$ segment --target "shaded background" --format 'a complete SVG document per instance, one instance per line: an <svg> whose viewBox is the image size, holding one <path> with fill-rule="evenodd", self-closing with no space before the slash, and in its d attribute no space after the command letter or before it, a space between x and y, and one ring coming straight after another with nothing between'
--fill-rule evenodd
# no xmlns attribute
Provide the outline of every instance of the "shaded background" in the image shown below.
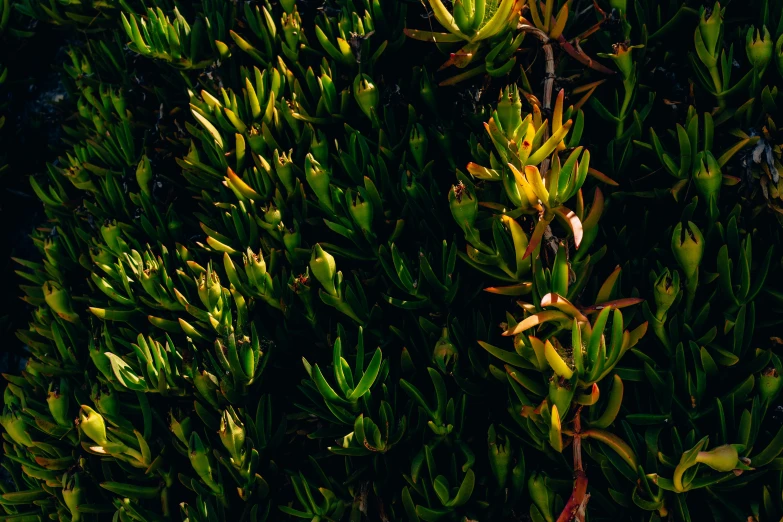
<svg viewBox="0 0 783 522"><path fill-rule="evenodd" d="M66 95L60 80L59 64L66 58L62 34L47 28L37 28L32 24L18 29L33 31L34 35L28 38L18 38L12 34L5 35L0 54L0 63L9 70L7 79L0 87L0 115L5 116L5 123L0 132L0 214L2 225L0 294L3 298L0 313L0 372L13 371L23 364L25 347L15 336L16 329L24 328L32 307L20 299L21 292L17 286L23 281L13 272L19 267L11 258L16 257L33 259L39 256L28 234L46 218L42 206L34 195L27 179L29 174L44 171L49 148L58 141L62 121L55 104Z"/></svg>

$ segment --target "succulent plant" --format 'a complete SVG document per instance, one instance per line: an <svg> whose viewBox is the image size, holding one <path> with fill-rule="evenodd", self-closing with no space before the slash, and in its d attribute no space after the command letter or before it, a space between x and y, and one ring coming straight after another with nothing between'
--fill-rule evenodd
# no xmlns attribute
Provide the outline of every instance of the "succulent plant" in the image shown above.
<svg viewBox="0 0 783 522"><path fill-rule="evenodd" d="M41 153L40 171L27 177L46 217L30 236L35 255L14 259L30 321L16 332L27 357L23 370L3 374L1 520L126 521L311 520L315 521L634 520L778 520L783 514L782 337L783 285L778 269L781 226L781 52L783 7L766 1L696 8L691 2L518 0L355 0L174 3L17 0L0 5L0 32L15 40L47 32L63 46L60 141Z"/></svg>

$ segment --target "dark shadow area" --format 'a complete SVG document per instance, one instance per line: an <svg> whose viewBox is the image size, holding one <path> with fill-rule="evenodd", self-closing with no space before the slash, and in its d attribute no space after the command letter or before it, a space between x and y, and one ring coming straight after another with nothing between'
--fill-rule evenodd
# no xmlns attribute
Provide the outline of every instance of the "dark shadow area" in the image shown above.
<svg viewBox="0 0 783 522"><path fill-rule="evenodd" d="M59 63L66 58L61 33L48 28L29 27L35 34L29 38L18 38L12 35L6 36L0 61L8 70L8 77L0 89L0 111L5 118L5 124L0 132L0 164L4 167L0 176L0 214L3 225L0 256L3 264L0 291L2 306L0 313L0 372L13 371L23 363L24 344L16 338L15 331L24 327L31 307L20 299L19 285L23 282L14 272L18 266L11 258L35 259L37 254L29 235L35 226L45 219L42 205L34 195L28 181L28 174L44 171L48 149L59 140L61 121L55 105L66 95L60 80Z"/></svg>

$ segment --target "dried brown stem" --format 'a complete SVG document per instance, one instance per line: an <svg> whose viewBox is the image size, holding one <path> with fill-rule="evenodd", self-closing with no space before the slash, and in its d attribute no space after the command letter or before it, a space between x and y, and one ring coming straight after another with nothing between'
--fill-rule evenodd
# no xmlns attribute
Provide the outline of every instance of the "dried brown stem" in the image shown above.
<svg viewBox="0 0 783 522"><path fill-rule="evenodd" d="M555 77L554 53L552 47L552 42L548 35L543 31L535 27L528 24L520 23L517 27L517 29L533 35L541 41L542 45L542 49L545 55L545 66L546 74L544 84L543 109L545 114L548 115L551 109L552 93ZM541 175L545 178L549 165L549 159L547 158L541 163ZM550 134L549 126L546 127L543 139L545 141L549 138Z"/></svg>
<svg viewBox="0 0 783 522"><path fill-rule="evenodd" d="M555 78L554 72L555 68L554 63L554 55L551 44L551 40L545 32L533 26L526 24L519 24L517 29L533 35L541 41L542 45L542 49L545 55L546 65L545 63L546 75L544 86L544 97L543 108L548 111L551 107L552 92Z"/></svg>

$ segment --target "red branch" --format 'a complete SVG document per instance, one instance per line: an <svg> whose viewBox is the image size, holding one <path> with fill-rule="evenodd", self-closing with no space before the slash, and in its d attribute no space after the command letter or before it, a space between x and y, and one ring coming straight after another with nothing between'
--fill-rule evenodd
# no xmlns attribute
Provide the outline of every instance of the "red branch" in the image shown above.
<svg viewBox="0 0 783 522"><path fill-rule="evenodd" d="M586 493L588 482L587 476L583 469L581 449L581 408L580 406L575 415L573 423L574 428L573 441L573 455L575 474L575 479L573 491L556 522L571 522L575 519L581 522L585 521L585 508L590 496Z"/></svg>
<svg viewBox="0 0 783 522"><path fill-rule="evenodd" d="M579 515L584 505L589 497L586 493L588 481L587 477L584 471L577 471L573 491L563 510L557 520L557 522L570 522Z"/></svg>

